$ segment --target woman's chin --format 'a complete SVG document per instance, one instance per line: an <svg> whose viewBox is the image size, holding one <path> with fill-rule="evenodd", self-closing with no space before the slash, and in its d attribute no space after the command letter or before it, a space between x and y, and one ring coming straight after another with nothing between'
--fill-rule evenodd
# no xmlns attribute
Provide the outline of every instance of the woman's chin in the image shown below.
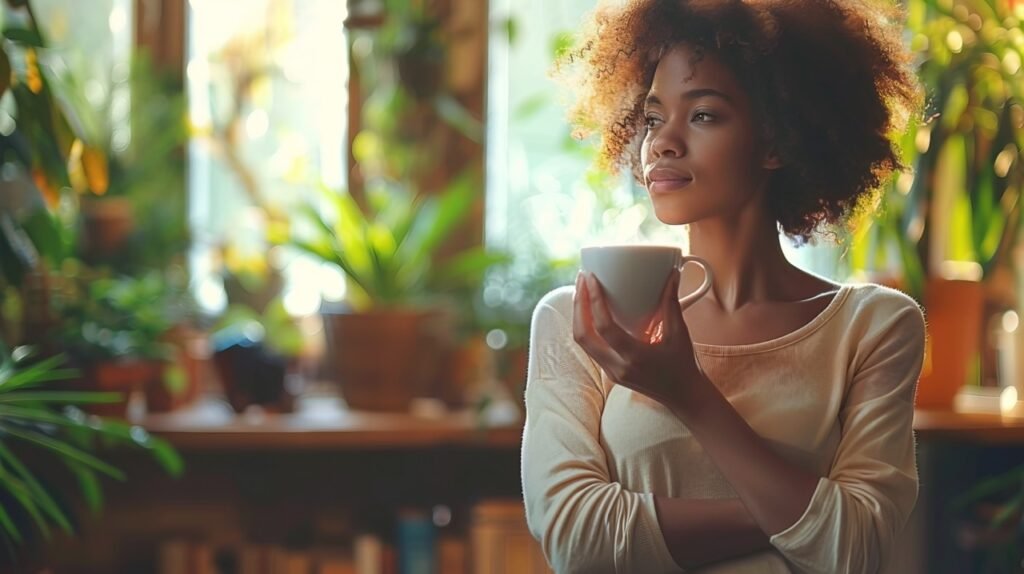
<svg viewBox="0 0 1024 574"><path fill-rule="evenodd" d="M682 213L678 210L659 209L655 207L654 212L657 219L662 223L666 225L671 225L675 226L688 224L693 222L692 214Z"/></svg>

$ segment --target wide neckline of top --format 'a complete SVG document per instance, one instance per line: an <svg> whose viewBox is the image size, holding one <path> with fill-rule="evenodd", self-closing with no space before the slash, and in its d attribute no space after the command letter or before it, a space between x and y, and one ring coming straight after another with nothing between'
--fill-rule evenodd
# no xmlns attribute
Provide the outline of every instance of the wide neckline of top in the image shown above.
<svg viewBox="0 0 1024 574"><path fill-rule="evenodd" d="M774 350L794 344L808 337L827 323L838 311L847 299L853 288L852 284L840 284L837 292L827 306L812 319L796 329L780 336L760 342L735 345L718 345L693 342L693 347L697 352L707 355L737 355L761 353Z"/></svg>

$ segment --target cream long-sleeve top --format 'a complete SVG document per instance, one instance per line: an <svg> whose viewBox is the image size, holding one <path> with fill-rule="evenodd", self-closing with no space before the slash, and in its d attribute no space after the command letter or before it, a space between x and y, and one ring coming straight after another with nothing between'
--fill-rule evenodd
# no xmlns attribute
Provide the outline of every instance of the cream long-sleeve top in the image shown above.
<svg viewBox="0 0 1024 574"><path fill-rule="evenodd" d="M871 284L844 284L820 315L793 332L766 342L732 346L694 344L701 368L750 426L785 458L820 477L808 507L794 524L770 538L771 550L701 568L701 574L841 573L866 574L883 569L895 551L893 542L916 502L918 484L912 426L914 393L922 364L925 331L922 312L913 300L898 291ZM611 381L572 338L573 287L564 287L547 294L535 309L532 321L526 397L526 422L522 445L522 479L528 526L555 572L651 574L682 571L670 555L656 516L654 495L695 499L735 499L735 492L684 424L660 403Z"/></svg>

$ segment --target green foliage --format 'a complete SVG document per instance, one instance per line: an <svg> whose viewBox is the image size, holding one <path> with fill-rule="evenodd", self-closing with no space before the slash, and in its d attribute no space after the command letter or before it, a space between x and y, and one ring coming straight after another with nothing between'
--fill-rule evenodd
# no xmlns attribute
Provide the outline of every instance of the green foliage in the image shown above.
<svg viewBox="0 0 1024 574"><path fill-rule="evenodd" d="M349 298L354 307L363 309L404 307L427 303L433 297L447 289L479 284L486 270L507 260L506 255L472 247L438 262L443 244L466 218L478 193L470 174L463 174L438 196L417 195L398 187L379 187L369 192L369 205L366 212L345 192L321 188L327 215L322 217L320 210L310 204L300 211L300 222L307 230L297 229L292 245L322 261L338 265L356 292Z"/></svg>
<svg viewBox="0 0 1024 574"><path fill-rule="evenodd" d="M182 86L158 74L143 53L134 55L128 80L122 85L105 85L102 101L94 104L87 100L83 86L57 52L48 48L29 2L4 10L3 39L0 43L0 95L10 92L3 109L14 121L15 131L0 138L0 164L19 177L5 183L5 196L0 203L0 283L19 285L26 271L40 261L54 266L74 252L78 212L73 208L80 195L129 197L137 217L137 233L124 252L107 263L123 274L160 268L183 253L188 243L185 202L183 143L187 140L186 105ZM110 111L118 91L131 93L130 117L114 122ZM31 194L10 192L14 184L36 190ZM123 131L120 144L115 134L115 124Z"/></svg>
<svg viewBox="0 0 1024 574"><path fill-rule="evenodd" d="M124 197L130 201L136 220L135 236L115 260L107 262L118 272L132 274L160 268L183 255L189 240L186 218L186 194L184 146L188 138L187 105L183 86L174 79L158 72L145 52L137 52L133 55L128 80L121 85L114 83L104 87L105 98L95 104L86 99L84 86L77 80L82 76L69 73L54 79L55 89L82 124L81 176L71 180L84 198ZM125 121L116 122L112 117L112 108L120 90L129 92L131 99L130 114Z"/></svg>
<svg viewBox="0 0 1024 574"><path fill-rule="evenodd" d="M255 328L262 337L259 337L269 350L284 357L295 357L302 351L304 338L301 330L284 306L282 298L278 296L269 302L261 314L251 307L241 304L231 304L214 327L214 332L221 332L225 330L249 330Z"/></svg>
<svg viewBox="0 0 1024 574"><path fill-rule="evenodd" d="M17 177L4 183L4 196L0 203L0 285L20 285L25 273L41 259L53 263L61 260L68 253L72 237L67 224L56 212L60 197L70 185L68 162L72 147L77 138L73 125L51 87L51 82L39 58L46 45L28 3L18 3L19 12L5 15L0 43L0 96L7 96L3 110L15 121L15 129L7 135L0 135L0 166Z"/></svg>
<svg viewBox="0 0 1024 574"><path fill-rule="evenodd" d="M36 531L48 540L54 527L70 534L75 533L66 494L54 491L50 477L42 476L24 461L25 452L30 451L53 458L77 479L82 495L95 512L102 506L101 476L123 481L125 474L101 458L99 450L125 446L148 452L170 475L179 476L184 468L182 459L166 441L151 436L139 427L88 415L79 409L78 405L117 402L120 397L115 393L49 391L49 383L73 377L75 371L59 368L64 359L58 356L30 363L31 354L22 347L11 353L0 340L0 538L11 554Z"/></svg>
<svg viewBox="0 0 1024 574"><path fill-rule="evenodd" d="M894 265L901 270L909 292L921 301L926 277L938 274L936 259L975 262L985 276L1004 261L1018 234L1020 217L1020 193L1024 184L1024 162L1020 159L1024 143L1024 107L1024 74L1019 73L1024 54L1024 36L1020 29L1021 9L1013 10L1009 0L910 0L907 29L920 58L918 72L927 92L929 122L914 127L898 141L906 162L913 167L913 176L904 176L887 187L881 212L869 214L851 236L849 263L853 270L872 270Z"/></svg>
<svg viewBox="0 0 1024 574"><path fill-rule="evenodd" d="M88 268L66 265L63 285L55 295L55 305L62 320L59 338L63 348L75 359L85 363L117 358L127 358L167 360L173 358L173 348L163 341L163 337L172 326L183 321L193 313L194 306L182 277L153 271L140 277L98 275Z"/></svg>
<svg viewBox="0 0 1024 574"><path fill-rule="evenodd" d="M450 169L445 161L454 142L449 136L451 131L480 144L484 136L483 125L445 86L448 45L452 40L435 6L428 2L405 0L386 0L383 4L381 25L370 30L355 30L351 36L354 71L364 89L357 97L363 102L360 130L353 142L353 153L369 186L379 181L400 182L412 181L425 188L424 183L447 179Z"/></svg>
<svg viewBox="0 0 1024 574"><path fill-rule="evenodd" d="M1020 466L1007 472L984 479L950 502L949 507L952 511L962 514L981 503L988 502L997 504L1001 507L984 526L990 533L1009 527L1017 536L993 537L997 541L984 552L988 563L983 571L988 572L1017 572L1024 559L1024 546L1020 546L1020 536L1024 534L1024 472L1024 466ZM1010 523L1011 519L1018 521L1016 525Z"/></svg>

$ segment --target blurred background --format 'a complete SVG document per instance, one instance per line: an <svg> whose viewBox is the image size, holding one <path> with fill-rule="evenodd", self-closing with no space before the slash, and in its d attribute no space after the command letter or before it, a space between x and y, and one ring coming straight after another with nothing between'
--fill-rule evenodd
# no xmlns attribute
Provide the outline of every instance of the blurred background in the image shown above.
<svg viewBox="0 0 1024 574"><path fill-rule="evenodd" d="M0 59L0 530L2 571L70 573L528 573L549 571L523 519L519 466L528 330L532 308L545 292L574 281L579 246L598 241L686 243L685 232L657 224L646 196L626 175L594 171L595 142L573 139L560 94L547 75L554 57L568 49L590 0L3 0ZM802 267L839 281L875 281L902 289L925 307L930 335L915 417L922 487L919 503L898 549L901 573L1024 571L1024 357L1024 329L1018 329L1024 274L1020 202L1024 140L1024 3L1017 0L906 0L905 36L928 94L927 118L898 140L911 171L888 183L878 207L830 240L799 246L781 238L786 253Z"/></svg>

